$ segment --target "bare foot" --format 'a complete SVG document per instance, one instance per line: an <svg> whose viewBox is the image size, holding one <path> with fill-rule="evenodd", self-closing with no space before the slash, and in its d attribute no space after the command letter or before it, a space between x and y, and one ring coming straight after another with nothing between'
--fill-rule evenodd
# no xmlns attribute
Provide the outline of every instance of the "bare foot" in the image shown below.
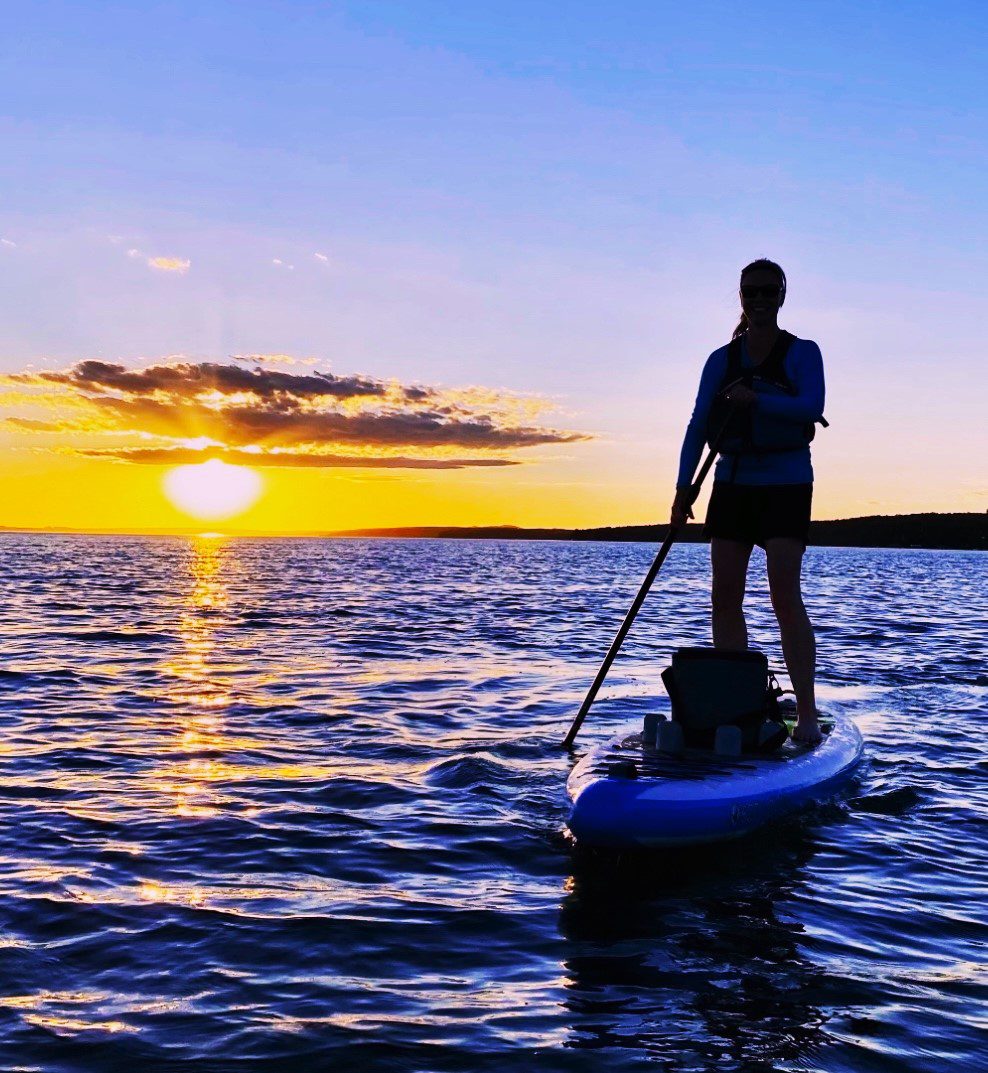
<svg viewBox="0 0 988 1073"><path fill-rule="evenodd" d="M816 745L824 739L816 717L805 717L799 716L790 736L794 741L812 745Z"/></svg>

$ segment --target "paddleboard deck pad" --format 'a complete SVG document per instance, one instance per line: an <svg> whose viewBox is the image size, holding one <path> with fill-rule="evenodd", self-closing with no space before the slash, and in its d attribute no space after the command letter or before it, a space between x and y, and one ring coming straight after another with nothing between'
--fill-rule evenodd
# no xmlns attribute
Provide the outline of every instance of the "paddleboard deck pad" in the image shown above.
<svg viewBox="0 0 988 1073"><path fill-rule="evenodd" d="M725 757L706 750L687 749L681 756L667 756L643 741L641 732L627 733L593 749L576 764L566 785L573 804L567 826L580 844L621 848L643 848L704 843L739 837L808 803L829 798L851 775L864 753L860 732L848 717L820 720L825 740L813 747L790 741L770 756Z"/></svg>

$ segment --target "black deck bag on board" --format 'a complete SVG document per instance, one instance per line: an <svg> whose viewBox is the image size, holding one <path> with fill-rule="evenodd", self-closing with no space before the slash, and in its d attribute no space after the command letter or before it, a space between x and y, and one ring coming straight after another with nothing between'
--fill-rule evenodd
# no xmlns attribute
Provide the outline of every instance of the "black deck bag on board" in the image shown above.
<svg viewBox="0 0 988 1073"><path fill-rule="evenodd" d="M778 698L782 691L769 671L767 657L757 650L727 651L704 648L682 648L673 653L672 665L663 672L662 677L672 703L672 718L682 726L686 745L697 748L712 748L717 728L723 725L735 725L741 729L743 752L772 752L786 740L787 730L779 714ZM761 729L766 721L776 724L775 728Z"/></svg>

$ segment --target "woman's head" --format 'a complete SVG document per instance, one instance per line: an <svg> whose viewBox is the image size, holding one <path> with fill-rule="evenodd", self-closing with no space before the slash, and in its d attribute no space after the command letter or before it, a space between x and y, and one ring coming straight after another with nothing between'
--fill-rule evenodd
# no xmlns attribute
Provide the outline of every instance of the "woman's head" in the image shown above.
<svg viewBox="0 0 988 1073"><path fill-rule="evenodd" d="M786 276L781 266L770 260L763 258L752 262L742 270L740 279L741 319L733 334L735 338L753 325L766 327L775 323L779 309L784 303L786 292Z"/></svg>

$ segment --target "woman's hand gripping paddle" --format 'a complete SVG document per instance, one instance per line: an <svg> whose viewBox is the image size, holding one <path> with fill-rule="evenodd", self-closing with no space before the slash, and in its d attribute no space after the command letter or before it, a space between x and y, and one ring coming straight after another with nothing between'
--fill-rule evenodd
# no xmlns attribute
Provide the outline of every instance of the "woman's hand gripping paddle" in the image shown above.
<svg viewBox="0 0 988 1073"><path fill-rule="evenodd" d="M639 591L613 641L582 705L562 744L565 749L571 747L608 672L670 549L680 530L680 526L671 526L667 535L643 582ZM729 422L725 422L717 434L706 458L690 488L691 497L690 504L697 498L702 484L715 460L720 442L726 431Z"/></svg>

